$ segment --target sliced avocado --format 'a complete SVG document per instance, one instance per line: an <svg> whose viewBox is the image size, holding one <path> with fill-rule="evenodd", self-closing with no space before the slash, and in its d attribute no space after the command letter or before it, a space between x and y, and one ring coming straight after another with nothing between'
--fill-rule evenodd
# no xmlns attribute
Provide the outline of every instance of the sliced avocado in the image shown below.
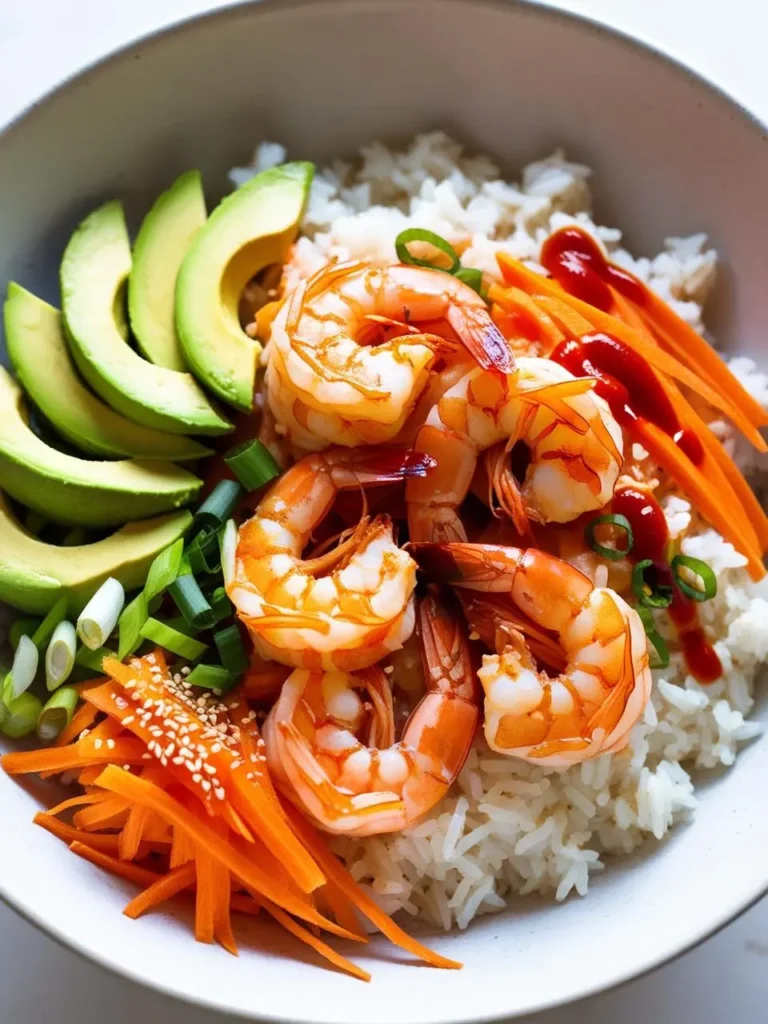
<svg viewBox="0 0 768 1024"><path fill-rule="evenodd" d="M126 525L110 536L94 543L73 547L60 547L40 541L25 531L13 516L4 497L0 493L0 599L23 612L42 616L48 612L58 598L65 592L70 598L69 615L76 615L102 583L111 576L119 580L127 591L143 585L150 565L154 558L187 530L192 522L191 513L181 511Z"/></svg>
<svg viewBox="0 0 768 1024"><path fill-rule="evenodd" d="M178 271L194 237L205 222L207 215L200 171L194 170L181 175L157 200L145 217L134 244L133 263L128 286L128 305L131 324L138 345L144 356L156 365L182 372L187 369L178 338L174 318L174 298Z"/></svg>
<svg viewBox="0 0 768 1024"><path fill-rule="evenodd" d="M203 482L187 471L169 462L141 460L128 460L107 462L86 460L64 454L47 445L34 434L27 423L21 390L4 368L0 368L0 482L7 493L29 507L44 514L51 521L72 525L99 527L120 524L175 509L189 502L199 490Z"/></svg>
<svg viewBox="0 0 768 1024"><path fill-rule="evenodd" d="M72 364L61 326L61 317L57 310L17 284L10 283L4 309L5 334L8 353L17 377L29 396L63 437L77 447L91 454L108 457L135 457L153 459L182 460L196 459L210 454L210 450L188 438L144 427L127 419L102 402L83 385Z"/></svg>
<svg viewBox="0 0 768 1024"><path fill-rule="evenodd" d="M121 291L131 268L130 246L121 203L112 201L97 209L82 222L69 241L61 263L62 312L75 362L86 380L102 399L123 415L152 428L178 433L220 434L230 431L231 425L211 404L192 376L152 365L134 351L121 335L116 314L116 302L122 302Z"/></svg>
<svg viewBox="0 0 768 1024"><path fill-rule="evenodd" d="M256 176L221 202L198 233L182 263L176 286L176 322L186 361L198 378L220 398L239 409L249 411L253 404L255 378L261 346L247 336L240 326L238 308L244 287L256 273L270 264L284 261L295 236L309 192L314 169L311 163L289 163L266 171Z"/></svg>

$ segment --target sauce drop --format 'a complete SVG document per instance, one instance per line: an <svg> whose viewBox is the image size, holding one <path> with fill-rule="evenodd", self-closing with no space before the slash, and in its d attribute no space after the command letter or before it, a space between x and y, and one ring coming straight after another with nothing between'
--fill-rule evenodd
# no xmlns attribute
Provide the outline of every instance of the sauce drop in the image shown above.
<svg viewBox="0 0 768 1024"><path fill-rule="evenodd" d="M659 504L652 495L637 488L627 487L618 490L614 495L611 507L614 513L624 515L632 527L634 542L630 558L635 562L649 558L654 564L659 584L665 584L673 587L673 597L668 613L677 629L681 647L689 671L701 684L712 683L722 675L722 668L719 658L700 625L696 603L680 592L678 588L673 586L673 574L666 557L669 534L665 516Z"/></svg>
<svg viewBox="0 0 768 1024"><path fill-rule="evenodd" d="M604 311L608 312L613 304L610 286L615 288L631 301L639 305L645 305L647 293L646 286L632 274L607 260L596 241L585 231L577 226L569 226L560 229L549 236L542 246L541 263L554 279L573 295Z"/></svg>

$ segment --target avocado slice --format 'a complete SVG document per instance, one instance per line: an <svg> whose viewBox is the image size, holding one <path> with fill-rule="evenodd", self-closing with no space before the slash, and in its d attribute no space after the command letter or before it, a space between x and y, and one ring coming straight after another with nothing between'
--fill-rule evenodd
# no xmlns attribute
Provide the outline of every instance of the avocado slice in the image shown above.
<svg viewBox="0 0 768 1024"><path fill-rule="evenodd" d="M134 351L120 333L117 307L122 301L122 290L131 268L130 246L122 206L118 201L111 201L94 211L77 228L66 247L60 270L63 318L76 366L100 397L120 413L146 426L175 433L221 434L231 430L231 425L213 406L192 376L150 364Z"/></svg>
<svg viewBox="0 0 768 1024"><path fill-rule="evenodd" d="M189 502L201 488L203 482L187 471L169 462L141 460L128 460L108 462L86 460L64 454L49 446L34 434L27 424L22 391L6 371L0 367L0 482L8 494L52 521L72 525L99 527L120 524L175 509Z"/></svg>
<svg viewBox="0 0 768 1024"><path fill-rule="evenodd" d="M72 364L62 329L60 314L56 309L15 283L10 282L4 309L5 334L8 353L17 377L29 396L63 437L77 447L91 454L109 458L130 457L177 460L197 459L210 454L210 450L191 439L142 426L127 419L102 402L83 385Z"/></svg>
<svg viewBox="0 0 768 1024"><path fill-rule="evenodd" d="M37 615L45 615L61 595L66 593L70 600L68 614L77 615L104 580L111 576L119 580L127 591L143 586L150 564L157 555L187 531L193 518L189 512L181 511L126 525L110 536L94 543L71 547L61 547L43 542L26 532L14 517L4 496L0 493L0 599L22 612Z"/></svg>
<svg viewBox="0 0 768 1024"><path fill-rule="evenodd" d="M194 237L205 222L207 214L200 171L192 170L180 176L157 200L145 217L134 243L133 263L128 286L128 306L131 325L139 348L145 357L158 366L181 372L188 370L178 339L174 317L174 300L177 275L183 259Z"/></svg>
<svg viewBox="0 0 768 1024"><path fill-rule="evenodd" d="M176 285L176 323L186 361L198 378L218 397L241 410L248 411L252 409L255 378L261 346L246 335L239 323L238 306L244 287L257 272L270 264L285 261L289 248L295 237L307 198L314 171L312 163L296 162L269 169L259 174L222 201L196 236L181 266Z"/></svg>

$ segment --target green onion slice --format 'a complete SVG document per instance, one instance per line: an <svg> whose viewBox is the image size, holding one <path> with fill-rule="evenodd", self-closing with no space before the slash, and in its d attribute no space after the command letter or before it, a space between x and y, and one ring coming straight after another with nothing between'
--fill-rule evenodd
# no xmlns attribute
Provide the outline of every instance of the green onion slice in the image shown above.
<svg viewBox="0 0 768 1024"><path fill-rule="evenodd" d="M456 274L461 265L459 256L451 244L439 235L427 229L419 228L409 228L399 233L395 240L395 248L398 259L401 263L440 270L452 275ZM451 265L446 267L432 261L418 258L412 255L407 246L414 242L428 243L448 257L451 261Z"/></svg>
<svg viewBox="0 0 768 1024"><path fill-rule="evenodd" d="M717 592L717 579L713 570L706 562L695 557L678 554L672 559L671 566L676 584L683 594L694 601L702 602L713 598ZM693 585L681 575L681 569L693 574L698 577L701 582L701 586Z"/></svg>
<svg viewBox="0 0 768 1024"><path fill-rule="evenodd" d="M585 539L590 548L602 557L612 561L616 561L621 559L631 552L634 541L631 524L625 516L618 514L603 514L590 521L585 528ZM624 548L606 546L597 541L596 536L597 528L604 525L610 525L624 531L626 535Z"/></svg>
<svg viewBox="0 0 768 1024"><path fill-rule="evenodd" d="M179 538L155 558L150 567L144 589L144 593L148 602L162 593L169 587L178 576L182 558L184 544L183 539Z"/></svg>
<svg viewBox="0 0 768 1024"><path fill-rule="evenodd" d="M191 573L178 576L168 589L168 591L182 616L195 631L200 631L212 625L213 619L213 612L211 606L203 594L195 578Z"/></svg>
<svg viewBox="0 0 768 1024"><path fill-rule="evenodd" d="M461 267L455 274L456 278L464 282L475 291L482 296L483 292L482 284L483 280L482 271L477 268L467 268Z"/></svg>
<svg viewBox="0 0 768 1024"><path fill-rule="evenodd" d="M6 715L0 725L0 730L6 736L13 739L19 739L28 736L35 730L39 715L42 709L42 701L36 696L29 692L24 692L6 704Z"/></svg>
<svg viewBox="0 0 768 1024"><path fill-rule="evenodd" d="M658 633L653 615L649 608L641 605L635 608L641 620L648 638L653 648L650 664L650 668L666 668L670 662L670 656L667 644L663 637Z"/></svg>
<svg viewBox="0 0 768 1024"><path fill-rule="evenodd" d="M141 629L141 635L172 653L191 661L201 656L207 649L208 645L184 634L166 623L154 618L148 618Z"/></svg>
<svg viewBox="0 0 768 1024"><path fill-rule="evenodd" d="M220 544L220 556L224 583L225 587L230 586L235 577L236 555L238 532L234 520L230 519L225 525L219 536Z"/></svg>
<svg viewBox="0 0 768 1024"><path fill-rule="evenodd" d="M200 526L217 531L232 514L243 495L243 489L237 481L227 479L220 481L195 514L195 520ZM229 452L224 458L228 458L233 452Z"/></svg>
<svg viewBox="0 0 768 1024"><path fill-rule="evenodd" d="M186 548L186 555L192 574L207 574L218 573L221 568L220 549L218 533L202 530Z"/></svg>
<svg viewBox="0 0 768 1024"><path fill-rule="evenodd" d="M210 599L210 603L213 611L214 619L213 625L216 625L225 619L229 618L233 610L233 606L227 595L226 590L222 587L218 587L213 592Z"/></svg>
<svg viewBox="0 0 768 1024"><path fill-rule="evenodd" d="M137 650L141 643L142 637L141 630L148 617L148 603L145 591L141 592L125 607L118 621L118 632L119 640L117 656L122 661Z"/></svg>
<svg viewBox="0 0 768 1024"><path fill-rule="evenodd" d="M235 685L237 678L224 667L205 664L196 665L187 677L186 682L194 686L214 690L220 693L225 693Z"/></svg>
<svg viewBox="0 0 768 1024"><path fill-rule="evenodd" d="M226 453L224 457L227 464L237 477L245 491L254 491L280 475L280 469L271 453L260 441L255 439L241 443Z"/></svg>
<svg viewBox="0 0 768 1024"><path fill-rule="evenodd" d="M645 571L655 565L651 559L645 559L640 561L634 566L632 576L632 589L640 604L647 607L666 608L671 604L673 595L673 588L667 584L658 583L655 587L647 582L645 576Z"/></svg>
<svg viewBox="0 0 768 1024"><path fill-rule="evenodd" d="M32 639L40 651L46 646L51 638L57 626L66 618L68 607L68 598L62 595L54 604L32 636Z"/></svg>
<svg viewBox="0 0 768 1024"><path fill-rule="evenodd" d="M45 655L45 667L47 690L53 691L63 684L71 673L74 666L76 651L76 633L74 625L65 619L55 627Z"/></svg>
<svg viewBox="0 0 768 1024"><path fill-rule="evenodd" d="M15 650L18 646L21 637L25 635L32 638L41 624L40 619L28 618L21 618L14 621L10 626L8 636L11 647Z"/></svg>
<svg viewBox="0 0 768 1024"><path fill-rule="evenodd" d="M39 660L39 650L27 634L21 636L15 652L11 670L4 683L3 693L12 701L16 699L30 687L37 672Z"/></svg>
<svg viewBox="0 0 768 1024"><path fill-rule="evenodd" d="M80 699L79 691L74 687L68 686L63 686L55 691L42 708L37 718L37 735L43 741L50 742L57 738L60 733L71 720L75 709Z"/></svg>
<svg viewBox="0 0 768 1024"><path fill-rule="evenodd" d="M77 620L77 633L82 643L93 651L102 646L115 628L125 603L125 592L120 582L113 577L109 577L96 592L84 608Z"/></svg>
<svg viewBox="0 0 768 1024"><path fill-rule="evenodd" d="M92 650L86 647L80 647L75 656L75 664L98 672L102 672L102 665L103 659L107 657L116 658L116 652L106 647L101 647L95 650Z"/></svg>
<svg viewBox="0 0 768 1024"><path fill-rule="evenodd" d="M245 650L239 630L236 624L232 624L214 634L214 640L223 666L230 672L237 675L241 674L248 666L249 658Z"/></svg>

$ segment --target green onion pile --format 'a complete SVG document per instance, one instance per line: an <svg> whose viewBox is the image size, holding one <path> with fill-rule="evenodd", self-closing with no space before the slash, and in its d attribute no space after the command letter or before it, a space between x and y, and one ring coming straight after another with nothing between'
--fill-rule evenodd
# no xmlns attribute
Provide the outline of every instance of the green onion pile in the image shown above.
<svg viewBox="0 0 768 1024"><path fill-rule="evenodd" d="M258 440L251 440L235 447L223 457L237 480L223 479L196 511L190 537L179 539L153 559L143 589L128 601L120 581L109 577L89 600L74 623L68 620L68 597L60 597L42 621L23 617L13 622L8 635L14 654L12 666L0 683L0 732L13 739L23 738L36 731L41 741L52 743L71 720L80 699L77 683L100 671L105 656L126 660L144 645L159 646L191 667L186 682L222 694L236 686L250 662L225 588L234 558L238 531L232 515L246 492L261 488L281 473L271 454ZM49 697L44 703L31 689L42 663Z"/></svg>
<svg viewBox="0 0 768 1024"><path fill-rule="evenodd" d="M461 280L485 299L486 293L482 281L482 271L476 268L462 267L460 257L452 245L441 236L427 229L419 228L408 228L399 233L395 240L395 247L398 260L402 263L442 271ZM427 243L450 259L450 265L446 267L433 260L418 258L410 253L408 246L413 243Z"/></svg>

